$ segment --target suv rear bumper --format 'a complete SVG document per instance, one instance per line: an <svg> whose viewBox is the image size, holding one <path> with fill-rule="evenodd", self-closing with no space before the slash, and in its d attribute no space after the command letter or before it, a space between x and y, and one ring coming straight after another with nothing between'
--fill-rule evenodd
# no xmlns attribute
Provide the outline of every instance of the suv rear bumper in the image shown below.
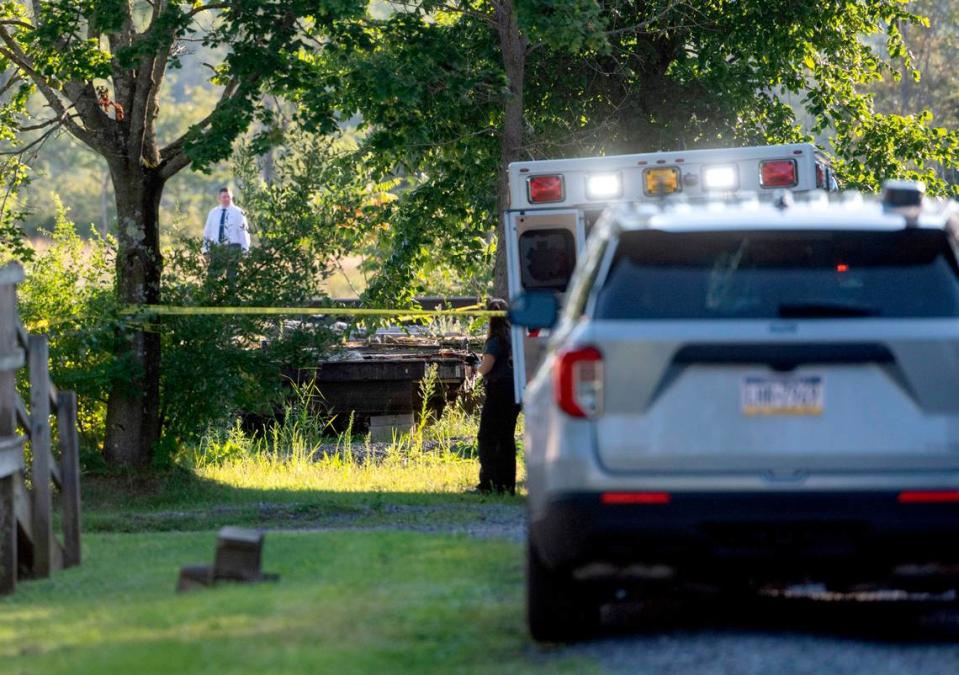
<svg viewBox="0 0 959 675"><path fill-rule="evenodd" d="M845 578L849 573L885 575L899 565L959 565L959 501L936 503L900 503L900 492L838 492L804 493L762 493L673 493L653 504L606 504L599 493L568 494L551 500L542 517L530 523L530 537L543 560L553 568L575 568L598 562L625 565L643 563L672 566L684 577L705 578L730 575L775 578L816 573Z"/></svg>

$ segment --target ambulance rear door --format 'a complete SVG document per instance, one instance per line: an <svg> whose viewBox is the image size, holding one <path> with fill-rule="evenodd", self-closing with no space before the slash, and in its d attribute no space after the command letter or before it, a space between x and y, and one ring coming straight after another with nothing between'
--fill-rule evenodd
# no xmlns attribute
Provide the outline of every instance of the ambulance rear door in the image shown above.
<svg viewBox="0 0 959 675"><path fill-rule="evenodd" d="M506 212L506 243L510 300L527 291L550 291L560 295L560 305L579 253L584 247L586 234L583 212L578 209L538 209ZM514 378L517 400L521 400L522 392L528 379L540 364L547 339L546 334L528 330L522 327L512 327L512 349L514 365Z"/></svg>

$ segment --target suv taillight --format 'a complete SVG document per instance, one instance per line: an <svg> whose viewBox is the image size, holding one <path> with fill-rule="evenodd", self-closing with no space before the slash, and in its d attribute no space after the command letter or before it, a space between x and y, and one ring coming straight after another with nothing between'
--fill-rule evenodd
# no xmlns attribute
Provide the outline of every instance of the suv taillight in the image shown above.
<svg viewBox="0 0 959 675"><path fill-rule="evenodd" d="M567 414L574 417L592 417L601 413L603 400L603 365L601 353L594 346L559 352L554 372L554 394L557 405Z"/></svg>

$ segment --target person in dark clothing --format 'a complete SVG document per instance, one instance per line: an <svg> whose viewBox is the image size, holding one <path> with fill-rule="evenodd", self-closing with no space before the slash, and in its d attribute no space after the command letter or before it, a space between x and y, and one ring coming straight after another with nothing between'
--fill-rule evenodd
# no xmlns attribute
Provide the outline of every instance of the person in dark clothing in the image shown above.
<svg viewBox="0 0 959 675"><path fill-rule="evenodd" d="M482 408L478 436L480 467L478 490L482 492L509 492L515 495L516 475L516 459L515 428L520 407L514 399L513 369L508 318L491 316L483 356L476 372L484 378L485 388L485 400ZM491 299L487 306L489 310L507 310L507 303L500 299Z"/></svg>

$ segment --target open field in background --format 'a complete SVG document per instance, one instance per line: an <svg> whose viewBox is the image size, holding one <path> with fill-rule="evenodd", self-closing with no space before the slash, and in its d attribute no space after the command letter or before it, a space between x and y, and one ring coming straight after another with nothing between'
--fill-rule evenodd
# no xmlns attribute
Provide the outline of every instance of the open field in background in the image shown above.
<svg viewBox="0 0 959 675"><path fill-rule="evenodd" d="M340 270L325 281L325 292L332 298L356 298L366 289L367 283L366 277L359 268L364 259L360 256L349 256L341 259L338 264Z"/></svg>

